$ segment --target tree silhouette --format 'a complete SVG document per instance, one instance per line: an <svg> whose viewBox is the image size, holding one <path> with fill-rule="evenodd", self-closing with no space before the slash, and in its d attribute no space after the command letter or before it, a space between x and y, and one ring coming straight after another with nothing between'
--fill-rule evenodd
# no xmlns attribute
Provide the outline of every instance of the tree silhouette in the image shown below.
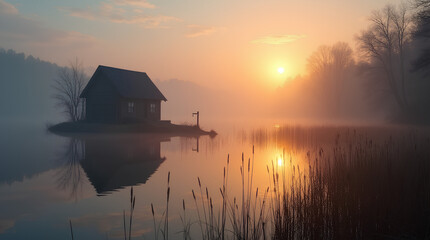
<svg viewBox="0 0 430 240"><path fill-rule="evenodd" d="M82 64L76 58L75 62L70 63L69 67L62 68L58 73L57 77L54 81L53 87L56 92L53 97L57 100L57 106L62 109L64 113L68 116L69 120L75 122L84 119L84 100L79 97L87 81L87 78L84 72Z"/></svg>
<svg viewBox="0 0 430 240"><path fill-rule="evenodd" d="M335 113L339 113L339 105L341 96L343 89L343 83L347 77L347 73L354 64L353 56L353 52L350 46L347 43L339 42L331 46L321 45L307 60L307 67L313 76L314 77L321 80L321 89L325 89L324 94L326 98L331 98L330 103L334 109Z"/></svg>
<svg viewBox="0 0 430 240"><path fill-rule="evenodd" d="M407 8L404 4L397 8L389 5L381 10L374 11L369 19L371 23L367 30L363 31L357 38L360 50L369 61L374 62L379 62L386 76L390 90L401 109L406 110L408 105L405 87L405 48L410 39L411 30L411 19L408 14Z"/></svg>
<svg viewBox="0 0 430 240"><path fill-rule="evenodd" d="M424 47L421 52L417 58L413 63L413 71L423 70L427 69L427 72L430 72L430 46L429 42L430 38L430 0L415 0L415 7L417 11L415 18L417 27L414 33L415 39L420 40L424 43Z"/></svg>

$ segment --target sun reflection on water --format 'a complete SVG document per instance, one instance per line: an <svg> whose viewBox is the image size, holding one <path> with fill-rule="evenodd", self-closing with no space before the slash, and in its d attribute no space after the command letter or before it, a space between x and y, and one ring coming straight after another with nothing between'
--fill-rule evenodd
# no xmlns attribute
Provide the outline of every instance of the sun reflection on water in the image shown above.
<svg viewBox="0 0 430 240"><path fill-rule="evenodd" d="M279 165L281 168L284 164L284 163L283 159L280 155L277 160L278 167Z"/></svg>

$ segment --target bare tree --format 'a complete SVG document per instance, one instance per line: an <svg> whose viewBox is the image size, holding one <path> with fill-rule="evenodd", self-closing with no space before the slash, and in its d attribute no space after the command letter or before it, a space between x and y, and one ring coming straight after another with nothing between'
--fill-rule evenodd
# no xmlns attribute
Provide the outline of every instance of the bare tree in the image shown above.
<svg viewBox="0 0 430 240"><path fill-rule="evenodd" d="M347 43L339 42L331 46L324 45L319 47L307 60L307 66L313 77L321 80L322 89L326 89L324 94L327 98L331 98L332 104L335 112L337 113L339 109L340 100L343 89L343 83L347 77L346 74L349 69L354 65L353 52L350 46Z"/></svg>
<svg viewBox="0 0 430 240"><path fill-rule="evenodd" d="M322 45L314 52L311 55L307 60L307 67L312 73L320 75L329 75L331 71L331 67L333 62L333 57L331 53L331 49L330 47L326 45Z"/></svg>
<svg viewBox="0 0 430 240"><path fill-rule="evenodd" d="M77 58L75 61L70 63L69 67L65 67L60 70L57 77L54 81L53 87L56 92L53 96L57 101L57 106L62 109L64 113L68 116L69 120L75 122L84 119L84 100L79 97L87 81L87 78L84 72L81 61L80 63Z"/></svg>
<svg viewBox="0 0 430 240"><path fill-rule="evenodd" d="M353 52L351 48L347 43L343 42L339 42L331 46L323 45L318 48L307 60L307 68L314 74L322 76L331 78L335 78L340 81L340 80L347 69L354 63L352 55Z"/></svg>
<svg viewBox="0 0 430 240"><path fill-rule="evenodd" d="M405 85L405 52L405 47L408 42L411 31L411 20L408 15L407 7L404 4L397 8L389 5L382 9L383 10L374 11L370 19L371 24L368 29L362 32L357 38L361 52L371 61L375 61L380 63L386 75L390 89L396 101L401 108L405 110L408 106ZM397 69L400 73L396 74Z"/></svg>
<svg viewBox="0 0 430 240"><path fill-rule="evenodd" d="M409 40L409 38L411 35L410 27L411 23L411 18L407 14L407 7L404 3L397 8L397 10L392 10L392 17L395 28L395 36L398 55L399 62L400 66L400 74L401 88L403 100L407 107L408 103L405 87L405 63L404 65L405 59L405 46Z"/></svg>
<svg viewBox="0 0 430 240"><path fill-rule="evenodd" d="M416 0L414 5L416 12L415 17L415 21L417 26L414 33L415 40L421 40L422 49L421 52L417 58L413 63L413 70L415 71L427 69L428 73L430 73L430 46L429 42L430 38L430 0Z"/></svg>
<svg viewBox="0 0 430 240"><path fill-rule="evenodd" d="M417 9L417 13L418 21L425 21L428 23L429 20L430 22L430 0L415 0L415 8Z"/></svg>

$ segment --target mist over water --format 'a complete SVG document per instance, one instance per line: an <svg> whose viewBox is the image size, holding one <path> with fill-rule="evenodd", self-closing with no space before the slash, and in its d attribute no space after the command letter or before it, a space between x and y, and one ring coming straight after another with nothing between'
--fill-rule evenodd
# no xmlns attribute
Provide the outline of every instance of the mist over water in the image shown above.
<svg viewBox="0 0 430 240"><path fill-rule="evenodd" d="M318 191L309 193L333 207L321 209L315 217L325 218L329 224L320 226L331 239L337 219L332 210L351 220L347 224L339 226L341 236L350 238L350 229L356 229L359 236L392 233L389 227L376 228L386 216L374 214L374 210L382 208L389 212L402 210L388 225L402 227L400 232L420 236L422 230L419 222L425 222L421 203L427 203L428 174L424 170L429 167L425 160L429 158L429 128L424 126L399 125L391 118L393 101L374 103L360 77L362 73L358 69L347 72L349 81L344 84L342 94L335 98L331 88L315 85L313 81L326 81L322 75L311 75L288 80L273 93L263 91L256 93L207 87L181 80L155 81L169 101L162 104L162 119L168 119L175 123L196 124L196 119L191 113L199 110L201 127L206 130L215 129L219 136L183 137L150 134L92 135L61 136L47 132L47 125L66 119L57 109L36 104L41 99L38 94L14 95L22 86L3 90L6 95L21 101L22 108L5 108L8 114L2 115L0 143L0 239L28 239L28 231L35 238L52 239L69 238L69 221L73 223L74 235L83 238L101 238L118 239L123 237L122 211L129 208L128 201L131 187L135 187L136 207L132 234L134 239L153 238L155 234L151 210L153 204L157 221L162 220L166 202L167 174L171 173L170 226L169 237L180 238L184 225L181 221L182 201L186 203L188 218L199 222L191 190L204 198L206 186L216 212L221 210L222 198L218 191L223 185L223 172L229 158L228 200L239 199L243 188L240 169L248 167L252 159L253 190L260 189L257 199L277 199L271 189L265 196L263 189L274 188L273 171L285 178L285 184L294 184L306 175L309 186L339 189L354 189L347 194L342 190L327 193L335 195L318 196ZM28 74L42 84L34 86L27 80L20 83L27 88L40 88L44 99L51 104L52 89L49 81L40 81L46 77L30 70ZM290 208L303 203L302 214L309 214L319 207L308 205L305 199L291 198ZM311 182L314 167L320 168L327 182ZM318 224L311 218L306 218L294 234L298 234L306 226ZM198 224L193 224L189 233L194 238L201 238ZM372 198L377 192L392 203L382 206L380 201ZM19 56L20 62L34 66L42 62ZM404 197L393 196L389 190L396 185ZM344 206L332 201L331 197L344 199ZM359 215L356 208L364 202L368 203ZM200 193L197 178L201 181L204 190ZM378 188L368 187L375 182L379 182ZM352 201L349 195L353 195L358 202ZM15 56L13 52L8 52L7 56ZM308 234L321 234L316 230ZM380 182L380 177L389 180ZM230 222L226 227L233 228Z"/></svg>
<svg viewBox="0 0 430 240"><path fill-rule="evenodd" d="M430 231L430 74L430 0L419 0L382 6L374 1L352 2L296 3L248 1L245 9L242 3L216 1L209 3L195 2L193 9L179 2L111 1L92 5L54 6L47 2L31 9L32 3L14 4L0 0L0 43L5 45L0 47L0 239L123 239L128 233L131 239L379 239L391 238L427 239ZM63 62L71 53L80 55L64 67L28 54L37 52L47 59ZM102 87L83 99L80 95L94 73L90 87L104 81ZM42 23L49 18L65 29L56 29ZM122 77L141 81L145 75L145 83L124 84ZM93 72L99 66L116 68L115 72ZM133 89L139 84L142 92L124 93L121 88ZM157 93L157 98L142 93L148 90ZM109 119L118 119L115 124L102 124ZM64 16L52 14L49 9L55 9ZM117 85L110 85L115 74ZM106 130L121 132L113 135Z"/></svg>
<svg viewBox="0 0 430 240"><path fill-rule="evenodd" d="M221 129L217 137L172 137L165 135L131 134L127 135L77 135L73 137L63 137L47 133L41 126L34 127L22 125L10 126L2 129L1 147L2 161L0 185L1 232L0 239L27 239L26 232L31 232L34 238L54 239L69 237L68 220L72 221L75 235L84 238L97 238L107 236L113 239L122 237L122 211L129 207L130 186L134 186L136 201L133 229L134 239L153 238L154 233L150 204L154 205L156 215L160 220L165 207L168 171L171 175L170 238L181 238L180 232L182 225L179 216L182 212L182 199L186 202L188 218L197 219L191 189L199 193L197 177L208 191L217 210L222 200L219 190L223 183L223 168L227 166L227 155L230 159L229 168L228 192L231 198L240 197L241 187L240 167L243 152L246 166L248 159L254 159L253 172L254 189L264 189L271 185L267 169L275 165L276 170L292 176L294 168L307 175L308 167L314 158L321 158L321 148L328 159L336 159L336 148L348 154L351 145L370 152L365 162L373 167L388 163L389 158L393 160L389 165L395 168L395 176L408 175L416 159L429 159L429 129L409 127L376 127L296 126L259 122L252 127L238 124L214 124L212 128ZM369 157L387 147L394 150L397 146L403 146L399 151L388 150L388 158L376 158L371 161ZM198 238L200 233L197 225L193 225L191 235ZM415 212L413 205L404 205L405 211ZM422 179L419 186L427 186L427 180ZM389 207L400 207L395 202ZM386 174L380 169L378 174ZM363 219L354 217L358 222ZM253 156L252 147L256 150ZM340 171L350 171L346 168ZM400 186L399 191L405 191Z"/></svg>

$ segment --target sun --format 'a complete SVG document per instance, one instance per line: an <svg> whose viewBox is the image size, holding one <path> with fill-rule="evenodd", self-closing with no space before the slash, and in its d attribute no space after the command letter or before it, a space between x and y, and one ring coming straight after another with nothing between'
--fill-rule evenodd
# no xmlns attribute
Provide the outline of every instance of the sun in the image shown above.
<svg viewBox="0 0 430 240"><path fill-rule="evenodd" d="M285 71L285 70L283 67L279 67L277 71L278 71L279 74L283 74Z"/></svg>

